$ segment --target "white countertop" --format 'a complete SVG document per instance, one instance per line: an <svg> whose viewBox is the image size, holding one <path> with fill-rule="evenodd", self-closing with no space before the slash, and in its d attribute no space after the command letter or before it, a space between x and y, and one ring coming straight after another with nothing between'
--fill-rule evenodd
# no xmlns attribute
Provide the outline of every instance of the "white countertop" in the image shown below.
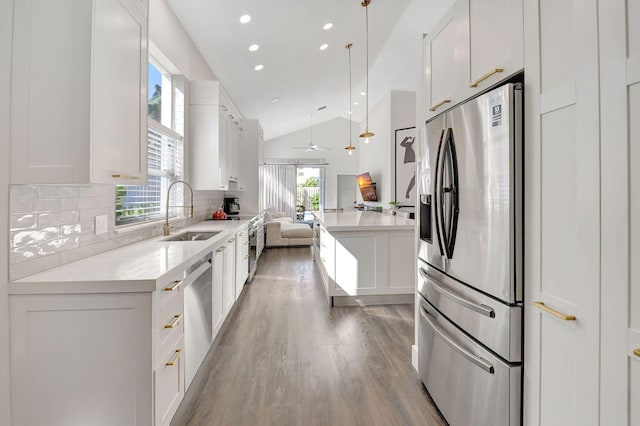
<svg viewBox="0 0 640 426"><path fill-rule="evenodd" d="M369 211L347 211L349 212L326 213L314 212L314 216L318 219L329 232L334 231L397 231L414 230L415 226L415 221L411 219Z"/></svg>
<svg viewBox="0 0 640 426"><path fill-rule="evenodd" d="M162 281L165 276L175 272L176 268L183 269L202 256L211 251L213 247L227 241L247 220L206 221L174 231L171 235L189 231L223 231L208 240L187 242L177 241L170 242L160 241L167 237L159 236L83 259L13 281L9 285L9 294L97 293L104 292L141 292L154 291L158 281Z"/></svg>

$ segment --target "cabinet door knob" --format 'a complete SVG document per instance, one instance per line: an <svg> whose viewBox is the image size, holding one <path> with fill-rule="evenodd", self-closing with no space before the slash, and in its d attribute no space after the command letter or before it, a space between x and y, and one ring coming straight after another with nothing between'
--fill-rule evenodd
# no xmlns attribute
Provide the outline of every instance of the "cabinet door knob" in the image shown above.
<svg viewBox="0 0 640 426"><path fill-rule="evenodd" d="M170 323L165 325L164 328L167 329L172 329L176 327L183 317L183 314L178 314L177 316L176 314Z"/></svg>
<svg viewBox="0 0 640 426"><path fill-rule="evenodd" d="M113 179L114 178L118 178L136 180L141 178L138 176L130 175L116 174L112 174Z"/></svg>
<svg viewBox="0 0 640 426"><path fill-rule="evenodd" d="M441 106L447 103L449 103L452 101L449 99L444 99L444 100L430 107L429 110L430 111L434 112L435 111Z"/></svg>
<svg viewBox="0 0 640 426"><path fill-rule="evenodd" d="M164 365L168 366L173 366L175 365L182 354L183 353L183 349L180 348L175 350L175 354L173 358Z"/></svg>
<svg viewBox="0 0 640 426"><path fill-rule="evenodd" d="M533 302L533 306L534 306L543 311L552 315L565 321L575 321L576 317L572 315L566 315L560 312L545 306L544 302L540 301L536 301L538 302Z"/></svg>
<svg viewBox="0 0 640 426"><path fill-rule="evenodd" d="M501 73L505 70L502 68L496 68L491 71L485 74L478 79L470 83L469 88L474 88L478 86L481 82L498 73Z"/></svg>
<svg viewBox="0 0 640 426"><path fill-rule="evenodd" d="M636 349L633 352L635 356L640 357L640 348Z"/></svg>
<svg viewBox="0 0 640 426"><path fill-rule="evenodd" d="M177 289L178 287L182 285L184 280L177 280L170 286L165 288L164 291L173 291Z"/></svg>

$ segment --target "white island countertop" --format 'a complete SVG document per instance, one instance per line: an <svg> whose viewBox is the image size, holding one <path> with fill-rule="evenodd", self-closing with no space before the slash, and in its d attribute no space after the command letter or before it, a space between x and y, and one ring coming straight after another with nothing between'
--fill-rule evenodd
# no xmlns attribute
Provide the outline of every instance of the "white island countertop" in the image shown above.
<svg viewBox="0 0 640 426"><path fill-rule="evenodd" d="M329 232L336 231L389 231L412 230L415 228L415 220L393 215L388 215L376 212L368 211L349 211L347 212L326 213L316 212L313 213L317 219Z"/></svg>
<svg viewBox="0 0 640 426"><path fill-rule="evenodd" d="M171 235L189 231L207 232L218 231L221 232L208 240L196 241L161 241L167 237L159 236L92 256L45 271L13 281L9 285L9 294L103 293L126 292L149 292L155 290L156 284L178 268L186 268L194 261L210 252L214 246L225 243L242 225L246 224L247 220L230 220L226 221L206 221L173 231Z"/></svg>

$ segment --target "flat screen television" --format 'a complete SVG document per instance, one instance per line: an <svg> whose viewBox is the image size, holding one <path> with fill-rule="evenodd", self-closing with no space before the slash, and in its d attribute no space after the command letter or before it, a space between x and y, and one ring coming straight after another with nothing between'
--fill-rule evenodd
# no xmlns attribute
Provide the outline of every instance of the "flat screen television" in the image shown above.
<svg viewBox="0 0 640 426"><path fill-rule="evenodd" d="M378 200L375 188L375 183L372 182L370 174L367 172L357 175L357 183L364 201L378 201Z"/></svg>

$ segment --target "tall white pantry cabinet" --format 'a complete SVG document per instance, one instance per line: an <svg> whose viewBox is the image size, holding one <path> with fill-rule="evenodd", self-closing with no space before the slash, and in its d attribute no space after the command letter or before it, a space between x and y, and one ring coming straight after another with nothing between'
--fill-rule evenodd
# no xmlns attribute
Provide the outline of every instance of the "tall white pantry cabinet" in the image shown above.
<svg viewBox="0 0 640 426"><path fill-rule="evenodd" d="M640 108L640 56L640 32L632 26L640 17L639 2L631 0L576 0L559 2L550 0L524 0L525 30L526 127L525 146L525 268L526 274L524 412L524 425L640 425L640 350L640 315L639 249L640 245L640 177L634 164L640 161L638 115ZM565 320L541 311L531 304L540 300L547 306L573 319Z"/></svg>
<svg viewBox="0 0 640 426"><path fill-rule="evenodd" d="M11 183L54 183L63 184L88 183L145 184L147 177L147 8L147 0L22 0L14 2L14 18L11 117Z"/></svg>

